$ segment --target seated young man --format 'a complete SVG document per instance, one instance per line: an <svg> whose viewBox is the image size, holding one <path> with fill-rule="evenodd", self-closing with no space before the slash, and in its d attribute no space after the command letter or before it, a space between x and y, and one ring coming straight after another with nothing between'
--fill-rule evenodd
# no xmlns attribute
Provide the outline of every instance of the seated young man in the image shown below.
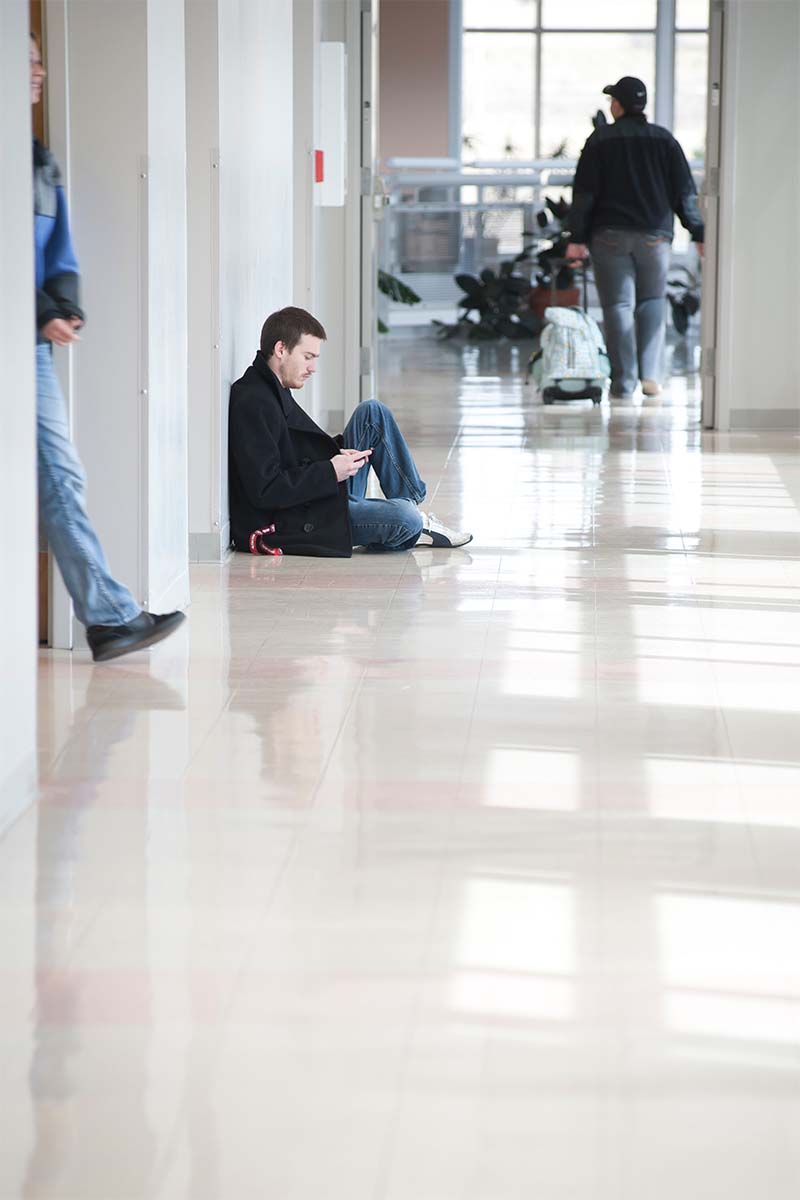
<svg viewBox="0 0 800 1200"><path fill-rule="evenodd" d="M238 551L349 558L355 545L386 550L406 550L416 545L450 548L471 542L471 534L454 531L417 507L427 492L390 410L375 400L359 404L341 437L331 438L296 403L290 389L302 388L315 371L325 331L311 313L289 306L270 315L262 328L260 350L250 368L232 385L229 415L229 475L232 540ZM375 470L385 499L365 499L369 466Z"/></svg>

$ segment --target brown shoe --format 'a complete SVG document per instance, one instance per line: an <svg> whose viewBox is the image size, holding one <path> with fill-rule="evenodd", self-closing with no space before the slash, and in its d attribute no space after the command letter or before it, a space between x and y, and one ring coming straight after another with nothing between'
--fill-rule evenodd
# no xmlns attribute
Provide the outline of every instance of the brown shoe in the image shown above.
<svg viewBox="0 0 800 1200"><path fill-rule="evenodd" d="M662 391L661 385L656 381L652 379L644 379L642 382L642 391L644 396L652 397L659 396Z"/></svg>

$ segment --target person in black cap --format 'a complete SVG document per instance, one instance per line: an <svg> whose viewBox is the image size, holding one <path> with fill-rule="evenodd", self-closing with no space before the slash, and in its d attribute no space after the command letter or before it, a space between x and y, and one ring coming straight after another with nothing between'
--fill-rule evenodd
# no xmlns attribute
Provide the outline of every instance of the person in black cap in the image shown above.
<svg viewBox="0 0 800 1200"><path fill-rule="evenodd" d="M576 169L569 220L570 240L565 257L582 261L590 250L603 314L606 339L612 368L611 395L618 398L631 397L640 379L645 396L657 396L662 389L659 380L664 342L666 313L665 298L675 213L703 254L704 224L698 209L695 184L681 146L667 129L650 123L644 113L648 91L641 79L626 75L602 90L611 97L610 111L614 122L596 129L585 143Z"/></svg>

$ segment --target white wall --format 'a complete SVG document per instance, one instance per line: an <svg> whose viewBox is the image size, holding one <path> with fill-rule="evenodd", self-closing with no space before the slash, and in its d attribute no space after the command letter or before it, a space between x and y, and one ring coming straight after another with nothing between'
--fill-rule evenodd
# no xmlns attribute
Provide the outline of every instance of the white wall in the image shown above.
<svg viewBox="0 0 800 1200"><path fill-rule="evenodd" d="M321 11L320 35L322 41L343 42L346 48L347 124L347 166L346 201L344 207L318 208L315 262L316 312L328 335L315 381L315 418L331 433L341 432L346 419L359 400L360 297L359 293L361 248L360 243L361 200L360 193L361 92L360 69L361 12L358 0L326 0Z"/></svg>
<svg viewBox="0 0 800 1200"><path fill-rule="evenodd" d="M73 234L81 267L88 320L82 343L74 357L74 426L76 442L88 474L88 507L114 571L143 606L158 611L185 605L189 600L186 495L186 258L183 4L180 0L66 0L69 171Z"/></svg>
<svg viewBox="0 0 800 1200"><path fill-rule="evenodd" d="M320 0L293 0L293 137L294 159L294 276L293 303L313 313L316 301L315 261L316 250L315 190L320 186L314 182L314 151L319 145L319 76Z"/></svg>
<svg viewBox="0 0 800 1200"><path fill-rule="evenodd" d="M230 387L252 361L258 348L261 325L270 311L293 302L293 57L292 0L186 0L188 35L188 87L190 255L189 271L192 300L189 351L191 369L200 385L190 389L189 422L193 434L190 447L191 541L193 557L218 558L225 551L229 530L227 486L227 406ZM202 308L211 314L219 304L218 340L209 347L217 323L212 319L210 332ZM216 150L219 156L218 185L211 175Z"/></svg>
<svg viewBox="0 0 800 1200"><path fill-rule="evenodd" d="M36 582L37 549L34 348L35 341L28 24L27 5L4 2L0 6L0 163L0 281L0 393L3 397L3 428L0 444L0 556L4 581L0 590L0 833L32 799L35 786Z"/></svg>
<svg viewBox="0 0 800 1200"><path fill-rule="evenodd" d="M383 160L393 156L447 156L450 152L450 0L380 0L380 155Z"/></svg>
<svg viewBox="0 0 800 1200"><path fill-rule="evenodd" d="M800 326L800 128L800 6L792 0L733 0L725 6L722 94L717 382L717 428L724 429L800 429L800 379L796 363Z"/></svg>
<svg viewBox="0 0 800 1200"><path fill-rule="evenodd" d="M187 238L186 143L184 65L184 0L149 0L147 21L148 91L148 146L149 398L147 409L147 599L155 611L167 611L185 604L189 600L188 557L187 348Z"/></svg>
<svg viewBox="0 0 800 1200"><path fill-rule="evenodd" d="M221 458L225 437L219 367L220 332L219 259L219 44L216 0L187 0L185 9L186 31L186 95L188 222L188 380L190 420L188 434L189 460L189 534L190 556L193 560L218 560L224 552L229 530L222 528L227 516L227 498L222 495Z"/></svg>

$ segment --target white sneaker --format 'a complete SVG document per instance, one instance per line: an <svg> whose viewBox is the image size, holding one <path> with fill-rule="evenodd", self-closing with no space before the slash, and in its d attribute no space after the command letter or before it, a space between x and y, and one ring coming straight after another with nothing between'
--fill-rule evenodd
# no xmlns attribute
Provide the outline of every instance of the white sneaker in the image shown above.
<svg viewBox="0 0 800 1200"><path fill-rule="evenodd" d="M456 531L446 526L431 513L419 511L423 521L423 530L416 544L418 546L430 546L440 548L454 548L462 546L472 541L471 533Z"/></svg>

